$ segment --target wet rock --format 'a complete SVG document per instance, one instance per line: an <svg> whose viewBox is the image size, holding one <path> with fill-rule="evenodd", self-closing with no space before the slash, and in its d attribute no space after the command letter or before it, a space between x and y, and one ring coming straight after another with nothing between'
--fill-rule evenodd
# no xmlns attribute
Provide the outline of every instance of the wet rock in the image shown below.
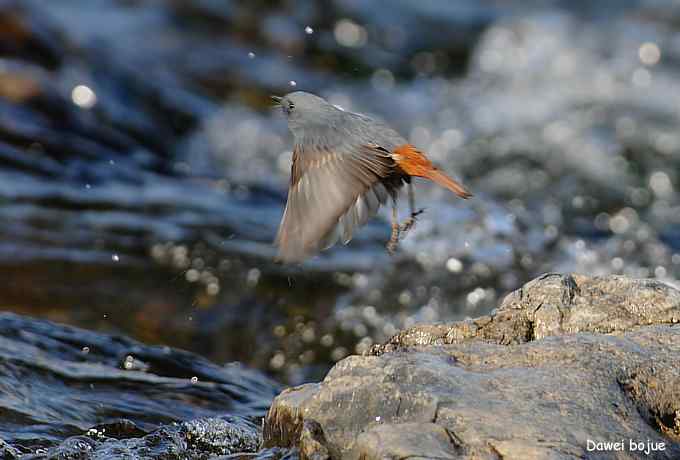
<svg viewBox="0 0 680 460"><path fill-rule="evenodd" d="M21 453L19 450L14 448L8 444L4 440L0 440L0 458L7 460L13 460L20 457Z"/></svg>
<svg viewBox="0 0 680 460"><path fill-rule="evenodd" d="M330 451L332 458L403 458L408 456L438 458L575 458L588 455L587 440L664 443L664 449L651 452L650 458L671 459L680 455L680 435L678 422L680 379L677 369L677 355L680 351L680 291L654 280L637 280L619 276L599 277L547 274L507 296L499 308L489 316L450 325L418 326L397 335L385 345L374 347L368 355L350 357L338 363L321 382L288 389L275 399L265 422L264 435L266 446L297 446L309 456ZM311 445L304 426L317 426L314 441ZM639 455L626 449L632 459Z"/></svg>
<svg viewBox="0 0 680 460"><path fill-rule="evenodd" d="M236 419L232 420L214 419L201 419L185 422L183 427L186 431L186 436L192 448L200 452L206 452L214 454L222 455L239 452L254 452L258 449L260 442L260 435L259 428L253 424L245 424L241 421Z"/></svg>
<svg viewBox="0 0 680 460"><path fill-rule="evenodd" d="M259 429L249 421L236 417L226 418L206 418L162 427L154 432L138 437L134 436L114 437L104 430L90 430L87 436L74 436L67 439L59 445L22 458L56 460L67 458L92 459L124 458L129 457L153 460L158 458L204 460L216 458L217 455L241 454L250 454L251 458L256 451L260 441Z"/></svg>

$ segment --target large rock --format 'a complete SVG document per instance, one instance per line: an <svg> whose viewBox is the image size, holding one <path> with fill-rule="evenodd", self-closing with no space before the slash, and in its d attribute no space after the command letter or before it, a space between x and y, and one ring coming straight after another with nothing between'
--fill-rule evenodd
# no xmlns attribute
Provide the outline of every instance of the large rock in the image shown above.
<svg viewBox="0 0 680 460"><path fill-rule="evenodd" d="M403 458L407 457L496 459L555 458L582 458L587 455L589 442L624 441L625 450L598 454L608 458L637 458L644 455L630 450L629 439L665 449L651 452L646 458L680 458L680 326L680 292L660 282L613 276L593 278L580 275L544 275L507 296L498 310L488 316L444 326L418 326L401 333L364 356L352 356L338 363L321 383L303 385L284 391L273 403L264 426L265 446L299 446L303 456L321 458Z"/></svg>

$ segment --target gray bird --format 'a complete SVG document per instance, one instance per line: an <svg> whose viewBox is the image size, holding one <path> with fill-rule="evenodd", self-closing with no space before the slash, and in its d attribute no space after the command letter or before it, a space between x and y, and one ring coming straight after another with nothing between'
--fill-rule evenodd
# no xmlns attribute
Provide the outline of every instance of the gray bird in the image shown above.
<svg viewBox="0 0 680 460"><path fill-rule="evenodd" d="M281 97L271 96L287 117L288 126L294 137L291 177L286 205L275 242L278 247L278 259L283 262L300 262L322 250L331 247L340 239L345 245L351 240L354 232L376 214L380 206L392 201L392 234L387 247L391 254L396 248L400 235L412 227L422 210L416 211L411 177L422 177L433 181L465 199L472 196L463 186L436 168L424 154L384 123L364 115L345 111L310 93L296 91ZM397 191L407 183L411 215L402 225L397 219Z"/></svg>

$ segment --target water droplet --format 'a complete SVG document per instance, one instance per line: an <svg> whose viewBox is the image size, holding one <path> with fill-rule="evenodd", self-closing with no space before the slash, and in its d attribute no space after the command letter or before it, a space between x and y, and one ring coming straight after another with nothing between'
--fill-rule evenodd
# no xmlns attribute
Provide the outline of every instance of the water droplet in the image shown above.
<svg viewBox="0 0 680 460"><path fill-rule="evenodd" d="M312 27L308 26L306 26L305 29L304 28L306 34L310 35L314 33L314 31Z"/></svg>
<svg viewBox="0 0 680 460"><path fill-rule="evenodd" d="M452 257L448 259L446 263L446 267L450 272L454 273L458 273L462 270L463 266L462 262L459 260L455 258Z"/></svg>
<svg viewBox="0 0 680 460"><path fill-rule="evenodd" d="M207 294L211 296L214 296L218 294L220 290L220 285L216 282L212 282L207 285L206 290Z"/></svg>
<svg viewBox="0 0 680 460"><path fill-rule="evenodd" d="M191 383L194 384L196 384L198 381L198 377L194 376L191 379Z"/></svg>
<svg viewBox="0 0 680 460"><path fill-rule="evenodd" d="M93 107L96 103L97 99L96 95L92 89L85 85L77 85L72 89L71 96L73 103L80 107L85 109L89 109Z"/></svg>
<svg viewBox="0 0 680 460"><path fill-rule="evenodd" d="M256 55L254 52L249 52L248 54L248 58L253 59L257 56Z"/></svg>
<svg viewBox="0 0 680 460"><path fill-rule="evenodd" d="M112 255L112 259L114 262L118 262L120 259L120 258L118 254L114 254Z"/></svg>
<svg viewBox="0 0 680 460"><path fill-rule="evenodd" d="M86 346L82 348L82 352L86 354L89 353L90 349L90 348Z"/></svg>
<svg viewBox="0 0 680 460"><path fill-rule="evenodd" d="M85 188L87 189L91 189L91 185L89 184L85 184Z"/></svg>
<svg viewBox="0 0 680 460"><path fill-rule="evenodd" d="M658 63L661 57L661 52L657 44L652 42L646 42L641 45L638 52L640 60L644 65L652 66Z"/></svg>
<svg viewBox="0 0 680 460"><path fill-rule="evenodd" d="M292 80L289 83L289 84L291 87L295 87L297 85L296 81Z"/></svg>
<svg viewBox="0 0 680 460"><path fill-rule="evenodd" d="M336 23L334 30L334 34L337 42L343 46L357 48L364 46L367 41L367 32L365 28L347 19L342 19Z"/></svg>
<svg viewBox="0 0 680 460"><path fill-rule="evenodd" d="M275 336L280 338L285 336L286 334L286 327L283 325L277 325L273 328L273 332Z"/></svg>
<svg viewBox="0 0 680 460"><path fill-rule="evenodd" d="M110 161L109 159L109 164L111 165L115 165L115 162L112 158Z"/></svg>
<svg viewBox="0 0 680 460"><path fill-rule="evenodd" d="M257 285L259 281L261 273L259 269L255 268L253 268L248 271L247 276L247 282L249 286L253 287Z"/></svg>
<svg viewBox="0 0 680 460"><path fill-rule="evenodd" d="M321 338L320 342L322 346L328 347L332 346L334 342L334 337L330 334L326 334Z"/></svg>
<svg viewBox="0 0 680 460"><path fill-rule="evenodd" d="M196 282L200 277L200 272L197 270L192 268L192 269L187 270L185 274L185 279L189 282Z"/></svg>
<svg viewBox="0 0 680 460"><path fill-rule="evenodd" d="M638 68L633 72L632 79L632 83L637 87L644 88L649 87L652 81L652 76L651 72L644 68Z"/></svg>
<svg viewBox="0 0 680 460"><path fill-rule="evenodd" d="M285 355L281 352L277 352L270 360L270 367L273 369L279 369L284 366L286 359Z"/></svg>

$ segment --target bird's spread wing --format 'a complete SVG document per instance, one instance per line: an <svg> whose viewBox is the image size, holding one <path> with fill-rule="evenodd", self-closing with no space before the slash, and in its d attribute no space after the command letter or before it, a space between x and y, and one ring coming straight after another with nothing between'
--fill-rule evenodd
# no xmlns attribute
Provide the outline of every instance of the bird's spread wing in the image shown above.
<svg viewBox="0 0 680 460"><path fill-rule="evenodd" d="M389 197L389 192L381 182L381 178L387 177L395 166L391 154L377 145L364 145L329 148L296 146L293 155L292 171L287 203L275 242L279 249L279 259L285 262L301 261L318 251L331 246L340 238L346 243L351 239L353 231L367 221Z"/></svg>

